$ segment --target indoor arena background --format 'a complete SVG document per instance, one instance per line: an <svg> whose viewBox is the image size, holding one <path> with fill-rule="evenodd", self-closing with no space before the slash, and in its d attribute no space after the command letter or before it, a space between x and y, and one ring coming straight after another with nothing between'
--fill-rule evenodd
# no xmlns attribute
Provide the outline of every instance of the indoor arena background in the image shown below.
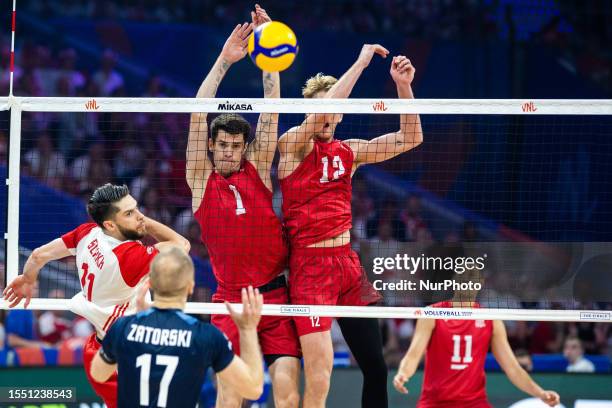
<svg viewBox="0 0 612 408"><path fill-rule="evenodd" d="M542 241L612 242L611 163L601 159L612 151L610 118L553 118L506 123L504 138L479 144L479 132L496 132L496 119L469 120L458 117L438 117L424 129L426 148L355 175L353 248L360 252L364 266L371 265L379 241L424 242L427 247L446 242L475 241L488 234L531 238ZM413 86L416 98L595 99L612 97L612 1L546 0L384 0L376 1L338 0L282 1L272 0L262 3L273 19L288 23L298 35L301 50L293 66L281 75L282 97L299 97L303 80L320 71L339 76L353 63L363 43L379 42L392 51L407 55L418 70ZM18 96L193 97L234 25L250 18L251 2L202 0L142 1L18 0L14 94ZM208 301L216 286L196 222L189 217L190 193L184 179L187 114L123 114L85 116L25 112L22 119L21 244L24 254L86 220L83 204L93 187L109 180L128 184L146 214L173 227L190 240L198 285L192 301ZM580 399L612 401L612 324L604 323L506 322L510 343L540 385L561 391L564 407L576 407ZM34 381L51 385L76 384L84 404L98 403L80 367L80 348L91 331L88 323L67 312L0 311L0 385L22 385ZM334 327L335 364L328 407L358 407L359 373L338 330ZM232 68L217 93L220 98L261 97L261 74L252 64L245 60ZM381 321L390 379L410 342L415 321L392 319ZM388 63L374 62L364 73L351 98L396 98L395 87L388 73ZM512 387L491 356L487 364L489 401L496 407L506 407L528 397ZM11 22L10 1L0 4L0 95L8 96ZM565 339L577 335L596 372L589 374L566 374ZM48 268L43 272L42 297L65 298L79 289L77 280L56 284L63 271ZM10 113L0 112L0 173L6 176ZM39 346L13 351L7 340L29 323L36 329L26 331ZM552 161L548 180L532 180L526 185L518 181L529 177L531 161ZM392 407L412 406L419 395L420 371L408 398L389 389ZM0 188L0 231L6 231L6 186ZM208 382L202 390L202 407L213 407L214 386ZM0 241L0 289L6 285L4 241ZM63 209L61 219L44 220L50 205ZM586 148L565 150L558 145L575 143L583 135ZM495 182L503 183L504 198L484 187ZM556 307L533 298L521 308ZM533 194L528 212L516 197L524 193ZM588 305L612 313L612 301ZM524 300L507 294L503 308ZM428 130L436 134L436 144L427 144ZM507 155L513 160L495 160L496 155ZM40 232L40 222L54 226ZM387 125L367 122L362 127ZM544 142L532 143L539 134ZM273 406L263 400L258 406Z"/></svg>

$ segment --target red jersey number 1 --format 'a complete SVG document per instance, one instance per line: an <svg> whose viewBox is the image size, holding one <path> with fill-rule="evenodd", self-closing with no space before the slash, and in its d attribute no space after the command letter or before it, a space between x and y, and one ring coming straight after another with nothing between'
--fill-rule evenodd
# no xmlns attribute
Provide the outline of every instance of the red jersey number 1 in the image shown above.
<svg viewBox="0 0 612 408"><path fill-rule="evenodd" d="M96 276L92 273L88 273L88 271L89 267L87 263L83 263L81 267L83 271L83 275L81 279L81 284L84 291L85 291L86 284L87 285L88 285L86 293L87 293L87 297L88 301L91 301L92 295L92 290L95 277Z"/></svg>

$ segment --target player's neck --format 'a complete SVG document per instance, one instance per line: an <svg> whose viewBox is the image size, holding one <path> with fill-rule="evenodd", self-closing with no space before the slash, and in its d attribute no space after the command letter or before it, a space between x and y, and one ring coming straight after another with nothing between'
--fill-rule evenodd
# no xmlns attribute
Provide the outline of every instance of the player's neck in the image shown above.
<svg viewBox="0 0 612 408"><path fill-rule="evenodd" d="M174 298L163 299L163 298L154 299L153 306L160 309L179 309L184 310L187 301Z"/></svg>
<svg viewBox="0 0 612 408"><path fill-rule="evenodd" d="M118 231L112 232L107 229L105 229L103 228L102 230L104 234L118 240L119 241L126 241L126 239L121 232Z"/></svg>

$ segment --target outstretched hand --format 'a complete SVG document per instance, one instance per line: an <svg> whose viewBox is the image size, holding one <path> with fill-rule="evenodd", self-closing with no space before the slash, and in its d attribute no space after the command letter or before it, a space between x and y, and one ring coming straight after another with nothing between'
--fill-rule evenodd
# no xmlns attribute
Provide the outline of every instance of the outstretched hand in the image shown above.
<svg viewBox="0 0 612 408"><path fill-rule="evenodd" d="M554 391L545 390L540 397L541 401L542 401L546 404L551 407L554 407L560 403L560 397L558 393Z"/></svg>
<svg viewBox="0 0 612 408"><path fill-rule="evenodd" d="M360 63L363 68L367 67L373 58L374 54L377 54L384 58L386 58L389 53L389 51L380 44L365 44L362 49L358 57L357 62Z"/></svg>
<svg viewBox="0 0 612 408"><path fill-rule="evenodd" d="M252 22L253 28L256 28L265 23L270 22L272 21L265 9L261 8L260 4L255 4L255 10L251 12Z"/></svg>
<svg viewBox="0 0 612 408"><path fill-rule="evenodd" d="M234 63L240 60L246 56L247 52L248 38L253 29L253 23L244 23L236 26L226 41L221 52L221 57L229 63Z"/></svg>
<svg viewBox="0 0 612 408"><path fill-rule="evenodd" d="M407 57L400 55L400 56L394 56L391 64L390 73L392 77L396 84L401 85L410 85L413 81L416 70Z"/></svg>
<svg viewBox="0 0 612 408"><path fill-rule="evenodd" d="M238 327L238 328L243 330L256 329L261 317L261 313L263 305L263 295L261 295L258 289L254 289L251 285L247 288L242 288L242 299L243 309L241 314L235 311L229 302L224 302L234 322Z"/></svg>
<svg viewBox="0 0 612 408"><path fill-rule="evenodd" d="M19 275L7 286L3 292L3 296L5 301L9 303L9 308L12 308L16 306L25 298L24 308L27 308L30 302L34 288L35 282L31 282L26 279L24 275Z"/></svg>
<svg viewBox="0 0 612 408"><path fill-rule="evenodd" d="M393 385L395 389L399 392L403 394L408 394L409 390L405 387L405 383L410 379L407 376L398 371L393 380Z"/></svg>

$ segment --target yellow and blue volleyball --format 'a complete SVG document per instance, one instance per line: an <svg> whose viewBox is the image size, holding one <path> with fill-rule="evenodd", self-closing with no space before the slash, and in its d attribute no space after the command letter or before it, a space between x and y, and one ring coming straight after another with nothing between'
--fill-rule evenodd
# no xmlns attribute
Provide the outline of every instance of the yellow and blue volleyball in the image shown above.
<svg viewBox="0 0 612 408"><path fill-rule="evenodd" d="M298 52L298 44L297 39L293 31L286 24L276 21L265 23L255 29L249 38L248 45L248 52L252 60L260 69L270 72L279 72L288 68L293 62Z"/></svg>

